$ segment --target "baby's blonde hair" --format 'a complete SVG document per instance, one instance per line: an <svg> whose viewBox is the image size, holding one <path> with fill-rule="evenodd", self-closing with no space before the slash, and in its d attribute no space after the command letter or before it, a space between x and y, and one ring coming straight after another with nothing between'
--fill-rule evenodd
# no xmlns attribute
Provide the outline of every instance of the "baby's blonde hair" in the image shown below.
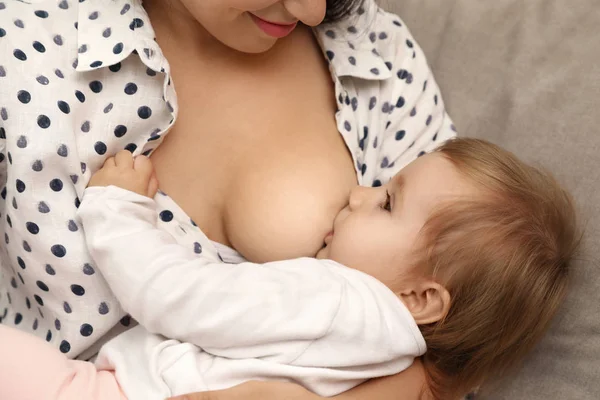
<svg viewBox="0 0 600 400"><path fill-rule="evenodd" d="M551 175L523 163L512 154L488 142L475 139L454 139L443 144L436 152L447 158L466 179L482 189L480 199L450 203L436 211L429 219L421 232L424 244L418 252L418 267L444 285L451 295L451 305L448 313L442 321L420 327L427 344L427 353L422 357L430 388L435 398L446 400L455 398L493 378L498 378L513 370L542 336L566 295L569 278L569 265L579 242L574 208L570 195L559 186Z"/></svg>

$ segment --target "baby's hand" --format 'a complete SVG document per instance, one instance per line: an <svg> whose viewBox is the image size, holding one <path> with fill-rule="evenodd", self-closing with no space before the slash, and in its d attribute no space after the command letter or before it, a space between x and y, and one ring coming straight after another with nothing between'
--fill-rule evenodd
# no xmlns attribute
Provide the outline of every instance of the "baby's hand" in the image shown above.
<svg viewBox="0 0 600 400"><path fill-rule="evenodd" d="M112 185L152 198L154 197L158 189L158 182L151 162L149 158L144 156L138 156L134 158L130 152L126 150L122 150L113 157L108 158L101 169L92 176L88 185L89 187L96 186L107 186Z"/></svg>

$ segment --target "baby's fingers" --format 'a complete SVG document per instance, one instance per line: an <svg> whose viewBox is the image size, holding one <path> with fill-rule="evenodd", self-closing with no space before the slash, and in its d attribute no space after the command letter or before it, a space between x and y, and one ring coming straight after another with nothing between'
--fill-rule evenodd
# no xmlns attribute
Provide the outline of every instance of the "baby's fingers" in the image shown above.
<svg viewBox="0 0 600 400"><path fill-rule="evenodd" d="M159 184L156 174L153 173L150 179L148 187L147 197L152 198L155 196L158 190Z"/></svg>
<svg viewBox="0 0 600 400"><path fill-rule="evenodd" d="M154 171L152 163L148 157L144 156L137 156L134 161L133 166L133 167L136 171L141 173L149 179L152 175Z"/></svg>
<svg viewBox="0 0 600 400"><path fill-rule="evenodd" d="M115 159L114 157L108 157L105 161L103 165L103 168L111 167L115 167L116 166Z"/></svg>
<svg viewBox="0 0 600 400"><path fill-rule="evenodd" d="M116 166L120 168L129 169L134 168L134 160L132 155L129 151L125 150L121 150L116 154L115 158L115 162Z"/></svg>

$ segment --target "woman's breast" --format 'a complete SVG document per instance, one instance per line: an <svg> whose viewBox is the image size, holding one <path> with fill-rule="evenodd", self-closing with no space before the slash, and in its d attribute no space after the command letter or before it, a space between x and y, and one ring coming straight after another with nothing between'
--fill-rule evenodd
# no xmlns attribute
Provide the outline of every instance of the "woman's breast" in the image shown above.
<svg viewBox="0 0 600 400"><path fill-rule="evenodd" d="M320 50L309 30L299 31L289 38L289 46L281 46L263 57L218 63L219 58L200 57L196 60L172 65L180 105L178 120L153 157L161 187L187 212L210 239L233 247L249 260L260 262L302 256L314 256L322 245L324 236L330 231L337 212L345 206L350 189L356 184L357 179L351 156L338 130L335 119L336 103L332 81Z"/></svg>
<svg viewBox="0 0 600 400"><path fill-rule="evenodd" d="M196 141L188 141L184 147L181 131L173 132L172 141L166 140L153 157L161 187L167 193L183 208L210 239L233 247L249 260L261 262L304 256L314 256L322 246L324 236L330 231L337 212L346 205L349 191L356 183L356 176L351 158L341 137L334 126L329 130L274 132L268 135L237 132L227 140L218 140L199 135ZM212 131L219 139L224 136Z"/></svg>
<svg viewBox="0 0 600 400"><path fill-rule="evenodd" d="M347 203L349 191L356 182L356 177L351 160L341 139L337 140L323 140L304 134L307 140L269 145L259 157L247 160L233 178L223 215L224 230L231 245L250 260L264 261L314 255L323 246L323 238L331 229L335 216ZM337 139L340 135L333 131Z"/></svg>

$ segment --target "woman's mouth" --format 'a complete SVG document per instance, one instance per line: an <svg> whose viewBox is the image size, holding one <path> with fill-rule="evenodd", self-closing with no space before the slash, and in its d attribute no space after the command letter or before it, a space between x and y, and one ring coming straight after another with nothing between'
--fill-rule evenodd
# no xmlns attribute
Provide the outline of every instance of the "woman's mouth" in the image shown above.
<svg viewBox="0 0 600 400"><path fill-rule="evenodd" d="M270 36L277 38L281 38L286 36L294 30L298 23L288 24L280 24L264 20L258 17L253 14L250 14L251 18L260 29L265 33Z"/></svg>

